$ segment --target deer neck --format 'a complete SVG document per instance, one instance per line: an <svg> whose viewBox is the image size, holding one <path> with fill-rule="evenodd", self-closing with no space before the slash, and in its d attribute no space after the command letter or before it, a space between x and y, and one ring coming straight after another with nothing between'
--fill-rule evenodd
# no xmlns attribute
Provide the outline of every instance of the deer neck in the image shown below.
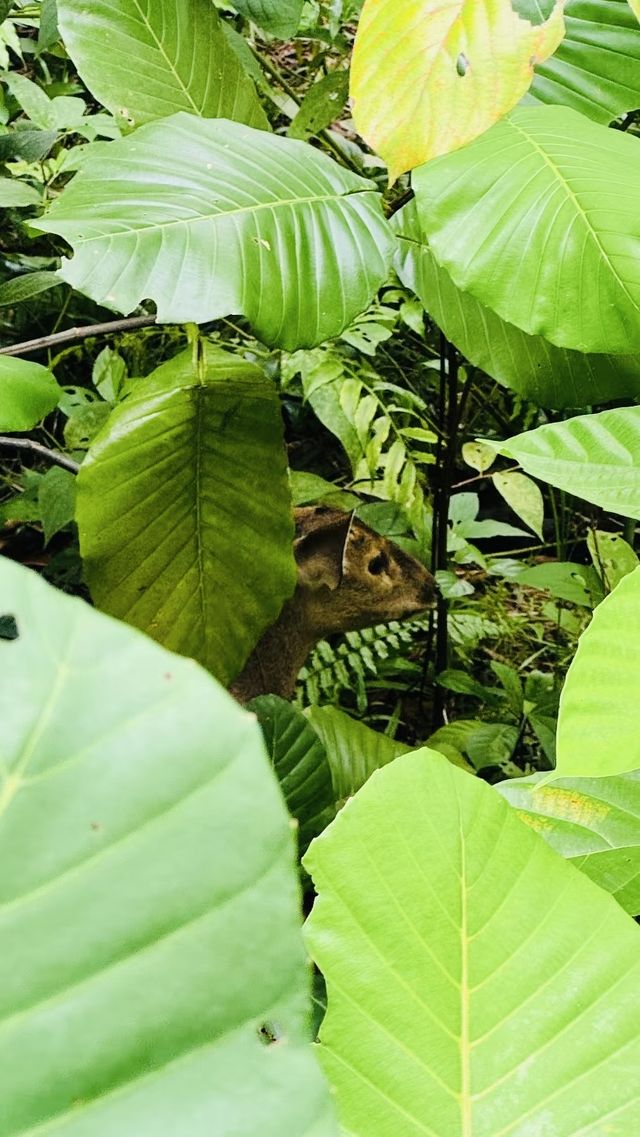
<svg viewBox="0 0 640 1137"><path fill-rule="evenodd" d="M278 619L264 634L249 658L243 670L230 687L231 693L243 704L262 694L275 694L289 700L294 693L297 676L311 650L320 637L310 630L308 616L303 595L298 591L290 601L286 602Z"/></svg>

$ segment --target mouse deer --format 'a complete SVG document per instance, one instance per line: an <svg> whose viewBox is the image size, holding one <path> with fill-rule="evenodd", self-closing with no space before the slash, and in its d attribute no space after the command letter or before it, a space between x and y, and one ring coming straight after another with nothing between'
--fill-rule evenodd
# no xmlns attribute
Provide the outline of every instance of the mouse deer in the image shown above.
<svg viewBox="0 0 640 1137"><path fill-rule="evenodd" d="M434 578L419 561L348 513L326 507L304 507L295 510L296 535L293 547L299 576L294 595L284 606L277 620L264 634L238 677L231 686L231 691L239 701L245 703L260 694L274 693L288 699L293 695L297 676L309 653L318 641L330 634L363 628L379 622L400 619L425 610L434 602Z"/></svg>

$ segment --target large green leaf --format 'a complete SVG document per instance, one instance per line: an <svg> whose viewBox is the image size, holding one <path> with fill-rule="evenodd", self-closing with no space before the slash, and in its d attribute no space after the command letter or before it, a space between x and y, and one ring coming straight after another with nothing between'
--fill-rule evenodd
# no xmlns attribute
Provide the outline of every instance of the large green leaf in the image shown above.
<svg viewBox="0 0 640 1137"><path fill-rule="evenodd" d="M541 17L539 6L531 23L504 0L403 0L365 0L354 48L350 78L357 129L388 163L391 180L436 156L461 146L483 132L520 101L532 82L534 61L548 58L564 36L563 3L550 0L548 18Z"/></svg>
<svg viewBox="0 0 640 1137"><path fill-rule="evenodd" d="M281 38L287 38L293 36L298 29L304 0L234 0L234 7L245 17L252 20L262 29Z"/></svg>
<svg viewBox="0 0 640 1137"><path fill-rule="evenodd" d="M259 127L267 127L268 123L252 81L229 46L217 10L210 0L97 0L57 0L59 24L65 45L81 76L95 97L117 117L132 126L163 118L182 110L208 118L224 117Z"/></svg>
<svg viewBox="0 0 640 1137"><path fill-rule="evenodd" d="M489 308L455 286L448 272L438 264L421 233L415 198L394 216L392 224L399 238L395 266L403 283L415 292L434 321L471 362L508 387L541 406L560 409L566 407L578 408L615 399L640 395L640 356L589 354L557 347L542 337L529 335L501 318Z"/></svg>
<svg viewBox="0 0 640 1137"><path fill-rule="evenodd" d="M562 422L546 425L516 436L496 446L501 452L515 459L528 473L605 509L626 516L640 518L640 407L627 407L589 415L577 416Z"/></svg>
<svg viewBox="0 0 640 1137"><path fill-rule="evenodd" d="M144 637L51 588L32 572L0 558L0 613L17 621L17 639L0 639L3 783L0 789L0 952L3 974L0 990L0 1072L3 1137L44 1131L74 1137L153 1133L157 1137L188 1133L195 1137L283 1137L337 1137L328 1099L307 1041L305 1006L308 982L300 936L290 826L255 723L194 663L174 657ZM269 1047L260 1030L267 1025L287 1043Z"/></svg>
<svg viewBox="0 0 640 1137"><path fill-rule="evenodd" d="M534 79L525 101L546 104L565 104L594 120L606 124L626 111L634 110L640 106L640 30L626 0L568 0L565 9L566 35L556 52L546 61L536 64ZM538 0L527 0L532 12L538 7Z"/></svg>
<svg viewBox="0 0 640 1137"><path fill-rule="evenodd" d="M392 233L382 215L380 199L368 181L354 175L308 145L225 121L208 121L183 114L143 127L128 139L93 147L80 172L37 226L64 236L75 249L75 258L62 264L64 278L99 302L128 313L147 297L157 302L159 320L203 322L233 313L246 315L260 338L290 348L315 344L340 333L366 306L387 275L393 244Z"/></svg>
<svg viewBox="0 0 640 1137"><path fill-rule="evenodd" d="M61 395L61 391L52 372L40 364L7 356L0 356L0 430L13 431L28 431L55 408Z"/></svg>
<svg viewBox="0 0 640 1137"><path fill-rule="evenodd" d="M335 801L344 800L356 793L376 770L389 763L409 749L407 745L377 731L356 720L337 708L329 706L322 707L312 706L307 711L308 720L324 746L331 771Z"/></svg>
<svg viewBox="0 0 640 1137"><path fill-rule="evenodd" d="M304 861L320 893L309 922L308 943L327 981L328 1011L320 1032L320 1057L335 1091L342 1124L351 1137L508 1137L602 1137L606 1132L626 1137L640 1130L640 1022L637 1011L640 976L640 930L614 900L552 850L491 787L461 771L433 752L422 751L401 757L374 776L311 847Z"/></svg>
<svg viewBox="0 0 640 1137"><path fill-rule="evenodd" d="M323 743L303 713L292 704L275 695L258 696L248 706L257 715L264 734L267 749L282 789L288 809L299 825L299 850L304 853L312 838L318 835L335 815L334 793L329 763Z"/></svg>
<svg viewBox="0 0 640 1137"><path fill-rule="evenodd" d="M622 353L640 352L640 212L637 208L637 187L640 182L640 143L629 135L597 125L572 110L561 107L520 108L467 147L430 163L413 174L420 221L437 261L449 272L455 284L526 332L541 335L557 345L582 351Z"/></svg>
<svg viewBox="0 0 640 1137"><path fill-rule="evenodd" d="M640 701L638 697L640 670L640 567L624 578L595 611L591 623L581 637L562 692L558 725L556 774L563 776L601 777L640 769Z"/></svg>
<svg viewBox="0 0 640 1137"><path fill-rule="evenodd" d="M640 771L608 778L567 778L540 787L540 774L499 783L496 788L518 811L522 819L562 855L571 861L601 887L612 893L623 908L632 915L640 914Z"/></svg>
<svg viewBox="0 0 640 1137"><path fill-rule="evenodd" d="M184 352L138 383L130 396L116 408L90 450L78 478L77 518L87 581L98 606L144 630L167 647L196 658L226 684L239 671L262 631L275 619L295 584L295 568L291 547L293 528L279 402L274 389L258 368L224 352L208 349L204 366L195 368L191 351Z"/></svg>

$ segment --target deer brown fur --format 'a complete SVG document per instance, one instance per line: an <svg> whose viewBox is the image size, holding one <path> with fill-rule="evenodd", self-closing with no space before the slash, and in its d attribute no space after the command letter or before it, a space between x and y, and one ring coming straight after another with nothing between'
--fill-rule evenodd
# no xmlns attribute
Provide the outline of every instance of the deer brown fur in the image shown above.
<svg viewBox="0 0 640 1137"><path fill-rule="evenodd" d="M240 702L247 702L258 694L274 693L289 699L293 694L297 675L314 645L327 635L366 627L376 623L403 618L428 608L434 600L434 579L420 562L349 514L326 507L306 507L295 510L296 534L294 548L298 571L298 583L293 597L286 602L278 619L262 637L231 689Z"/></svg>

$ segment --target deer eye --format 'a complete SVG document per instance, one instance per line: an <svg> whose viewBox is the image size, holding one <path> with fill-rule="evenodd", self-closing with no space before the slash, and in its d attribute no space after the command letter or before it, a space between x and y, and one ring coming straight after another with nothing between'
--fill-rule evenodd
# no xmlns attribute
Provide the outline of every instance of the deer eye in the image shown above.
<svg viewBox="0 0 640 1137"><path fill-rule="evenodd" d="M373 575L379 575L388 567L389 561L387 555L383 553L380 553L370 560L368 566L368 571Z"/></svg>

